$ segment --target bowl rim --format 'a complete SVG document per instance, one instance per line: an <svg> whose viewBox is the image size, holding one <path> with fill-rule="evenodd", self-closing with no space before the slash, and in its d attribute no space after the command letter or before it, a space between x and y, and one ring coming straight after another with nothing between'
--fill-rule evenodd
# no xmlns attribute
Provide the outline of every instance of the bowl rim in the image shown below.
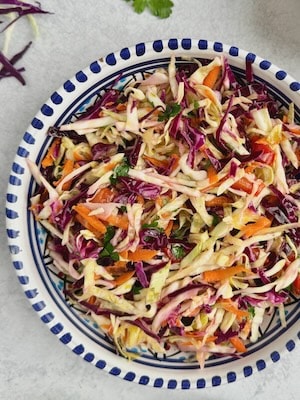
<svg viewBox="0 0 300 400"><path fill-rule="evenodd" d="M73 331L74 327L65 317L60 315L59 310L50 298L45 288L40 286L41 282L35 265L30 265L33 260L32 255L27 254L26 250L30 252L25 234L20 230L25 224L28 199L21 189L24 182L32 177L27 170L25 160L38 141L39 136L47 124L51 125L51 121L65 113L65 104L71 113L73 101L78 105L78 98L85 96L86 90L91 98L90 87L99 83L100 76L107 74L117 74L119 70L130 67L133 61L139 64L144 61L148 62L154 59L169 58L172 53L178 56L190 56L194 52L198 58L210 58L223 54L228 58L229 64L239 66L242 60L252 62L254 76L270 80L274 86L286 87L290 99L300 107L300 84L290 75L275 65L251 52L246 51L235 46L230 46L217 41L213 42L203 39L173 38L139 43L109 54L97 60L93 61L85 68L75 73L73 77L65 81L49 98L41 107L31 122L23 136L14 159L9 178L6 199L6 221L8 245L10 252L13 266L25 295L40 318L50 330L54 334L76 354L97 367L111 374L142 385L173 389L184 389L201 388L233 382L240 378L250 376L255 372L264 370L266 366L278 361L284 352L291 352L296 346L297 338L300 339L300 333L295 324L285 333L286 340L276 340L277 348L270 350L266 359L259 358L252 356L249 362L237 360L233 364L233 369L227 370L221 373L219 368L215 372L202 370L196 374L193 370L174 377L174 371L156 371L142 365L133 363L129 365L127 361L118 356L96 359L94 354L84 342L84 336L80 333ZM17 221L21 222L20 227L15 226ZM38 158L42 155L40 151Z"/></svg>

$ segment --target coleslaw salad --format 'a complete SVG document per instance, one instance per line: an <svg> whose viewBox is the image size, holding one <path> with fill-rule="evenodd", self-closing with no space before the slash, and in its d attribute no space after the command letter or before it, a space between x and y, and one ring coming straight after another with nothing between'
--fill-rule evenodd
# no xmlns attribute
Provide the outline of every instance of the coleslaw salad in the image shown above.
<svg viewBox="0 0 300 400"><path fill-rule="evenodd" d="M160 68L137 80L128 81L122 89L110 88L72 122L47 131L54 138L40 168L28 159L28 165L38 185L36 195L32 197L30 207L36 218L49 233L47 247L55 267L67 277L66 296L69 302L88 314L115 344L118 353L130 359L136 357L145 349L155 353L163 353L171 346L192 353L202 368L210 355L234 354L238 355L247 351L247 344L258 340L263 319L270 309L277 308L283 327L285 323L284 305L291 298L299 296L299 251L300 233L299 210L299 128L294 119L293 103L285 111L275 102L262 84L254 82L250 66L246 64L247 82L241 82L234 75L224 56L202 63L198 60L177 66L173 57L167 69Z"/></svg>

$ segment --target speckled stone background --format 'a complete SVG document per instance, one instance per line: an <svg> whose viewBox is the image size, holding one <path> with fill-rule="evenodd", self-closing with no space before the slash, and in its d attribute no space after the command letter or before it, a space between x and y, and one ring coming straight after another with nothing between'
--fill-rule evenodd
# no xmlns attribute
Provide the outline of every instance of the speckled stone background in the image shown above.
<svg viewBox="0 0 300 400"><path fill-rule="evenodd" d="M27 85L23 87L13 78L0 81L0 100L1 174L0 189L1 193L0 288L0 400L42 400L60 399L69 400L99 399L103 400L114 399L164 399L168 396L173 399L234 400L266 400L299 399L300 344L292 352L284 354L278 362L251 376L232 383L197 391L169 391L150 388L127 382L99 370L76 356L65 346L42 324L24 295L10 261L5 232L5 194L9 173L16 149L27 127L41 105L63 82L92 61L113 51L145 41L175 37L187 37L217 41L236 46L255 53L277 65L291 74L296 80L300 81L300 24L300 0L174 0L173 16L165 20L159 20L148 13L137 15L124 0L94 0L76 1L42 0L42 6L55 14L36 16L41 31L29 51L19 65L26 68L25 77ZM19 51L32 37L32 31L25 18L14 29L10 50L11 56ZM3 43L3 35L0 35L0 48Z"/></svg>

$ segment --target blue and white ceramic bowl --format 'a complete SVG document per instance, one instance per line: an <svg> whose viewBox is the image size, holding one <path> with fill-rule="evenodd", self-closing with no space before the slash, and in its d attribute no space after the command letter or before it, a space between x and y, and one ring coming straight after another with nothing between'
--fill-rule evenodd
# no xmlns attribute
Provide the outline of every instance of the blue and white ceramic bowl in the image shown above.
<svg viewBox="0 0 300 400"><path fill-rule="evenodd" d="M145 385L174 389L178 388L187 389L208 387L233 382L242 377L247 377L258 371L264 370L267 365L278 362L283 351L292 351L300 338L299 325L300 303L295 301L286 307L286 327L282 328L276 314L270 316L264 327L261 338L257 343L249 345L242 358L223 357L209 359L204 370L199 369L198 363L189 361L187 355L181 352L171 353L161 359L155 358L152 354L145 352L143 356L135 361L129 362L117 355L115 349L89 320L72 308L65 302L63 293L64 281L57 276L50 259L45 252L45 244L46 234L36 222L28 209L29 199L34 191L35 183L27 168L26 157L39 164L47 149L49 139L46 135L48 127L60 125L69 121L74 113L85 108L99 92L113 84L122 72L123 79L128 79L143 72L168 65L171 54L175 54L180 62L181 57L189 57L211 59L222 53L226 56L235 73L242 78L245 76L245 61L251 61L255 79L266 84L269 90L283 106L294 101L296 118L300 121L300 84L294 80L284 71L262 58L233 46L228 46L218 42L209 42L205 40L179 39L170 39L138 44L130 48L125 48L93 62L85 69L76 73L74 77L67 81L43 104L26 131L16 153L9 180L7 195L7 232L12 262L26 296L41 320L58 338L64 344L68 345L72 351L97 367L123 379Z"/></svg>

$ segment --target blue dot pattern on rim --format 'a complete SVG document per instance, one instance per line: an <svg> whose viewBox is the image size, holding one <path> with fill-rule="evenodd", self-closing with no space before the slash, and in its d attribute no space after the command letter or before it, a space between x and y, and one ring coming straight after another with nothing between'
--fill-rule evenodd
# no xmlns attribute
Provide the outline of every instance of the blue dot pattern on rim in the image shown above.
<svg viewBox="0 0 300 400"><path fill-rule="evenodd" d="M219 42L215 42L213 46L214 50L218 52L222 52L223 50L223 44Z"/></svg>
<svg viewBox="0 0 300 400"><path fill-rule="evenodd" d="M56 335L60 333L64 329L62 324L61 323L57 323L57 324L50 328L51 332L55 334Z"/></svg>
<svg viewBox="0 0 300 400"><path fill-rule="evenodd" d="M31 123L31 124L34 128L39 130L43 129L44 125L42 121L40 119L36 118L34 118Z"/></svg>
<svg viewBox="0 0 300 400"><path fill-rule="evenodd" d="M82 71L80 71L76 73L75 78L76 76L77 81L82 83L87 81L87 79L88 79L86 74Z"/></svg>
<svg viewBox="0 0 300 400"><path fill-rule="evenodd" d="M235 372L228 372L227 375L227 379L228 383L231 383L236 381L237 377Z"/></svg>
<svg viewBox="0 0 300 400"><path fill-rule="evenodd" d="M72 339L72 335L68 332L69 333L66 333L62 336L60 337L60 341L65 344L66 344L70 343Z"/></svg>
<svg viewBox="0 0 300 400"><path fill-rule="evenodd" d="M52 102L57 105L61 104L63 101L63 99L61 95L60 95L56 92L54 92L51 96L51 98L50 96Z"/></svg>
<svg viewBox="0 0 300 400"><path fill-rule="evenodd" d="M290 340L286 343L286 347L288 351L292 351L295 347L295 343L294 340Z"/></svg>
<svg viewBox="0 0 300 400"><path fill-rule="evenodd" d="M20 251L21 251L19 246L15 245L9 245L9 250L11 254L16 255L20 253Z"/></svg>
<svg viewBox="0 0 300 400"><path fill-rule="evenodd" d="M244 366L243 373L244 371L244 376L247 377L251 375L252 375L253 371L252 367L250 366L246 366L245 368Z"/></svg>
<svg viewBox="0 0 300 400"><path fill-rule="evenodd" d="M41 319L44 323L48 324L47 323L51 322L54 318L54 316L52 312L48 312L50 313L47 313L42 316L41 315Z"/></svg>
<svg viewBox="0 0 300 400"><path fill-rule="evenodd" d="M221 380L222 381L220 376L213 376L212 379L212 386L218 386L221 384Z"/></svg>
<svg viewBox="0 0 300 400"><path fill-rule="evenodd" d="M113 367L109 372L111 374L115 376L116 376L120 375L121 371L121 369L117 367Z"/></svg>
<svg viewBox="0 0 300 400"><path fill-rule="evenodd" d="M170 379L168 382L167 388L168 387L170 389L175 389L177 386L177 381L174 379Z"/></svg>
<svg viewBox="0 0 300 400"><path fill-rule="evenodd" d="M15 176L11 175L9 177L9 183L12 185L16 186L20 186L22 184L22 180L19 178Z"/></svg>
<svg viewBox="0 0 300 400"><path fill-rule="evenodd" d="M137 375L133 372L129 372L131 371L127 372L125 376L124 377L125 380L133 382L136 376Z"/></svg>
<svg viewBox="0 0 300 400"><path fill-rule="evenodd" d="M269 61L265 60L264 60L262 61L261 61L259 65L261 69L266 70L270 68L271 64Z"/></svg>
<svg viewBox="0 0 300 400"><path fill-rule="evenodd" d="M29 280L28 276L19 276L18 279L20 283L20 284L24 285L28 284ZM35 307L34 309L36 310Z"/></svg>
<svg viewBox="0 0 300 400"><path fill-rule="evenodd" d="M282 80L286 78L287 74L285 71L281 70L279 71L277 71L275 75L278 80Z"/></svg>
<svg viewBox="0 0 300 400"><path fill-rule="evenodd" d="M153 42L153 47L154 51L159 52L161 52L163 49L163 44L162 40L157 40Z"/></svg>
<svg viewBox="0 0 300 400"><path fill-rule="evenodd" d="M39 293L37 289L30 287L30 277L23 271L23 264L21 257L17 260L13 260L13 265L18 274L19 283L23 285L25 294L31 302L34 310L40 313L44 310L44 314L40 318L45 324L49 324L49 328L53 334L57 335L62 343L70 345L74 353L81 355L88 362L94 362L95 355L87 350L86 354L83 344L72 345L72 336L70 332L65 332L64 326L59 322L50 328L50 322L56 318L52 312L46 312L46 303L37 297ZM109 54L105 60L108 65L115 65L124 60L129 60L133 56L142 56L149 50L153 49L157 54L166 49L175 50L179 48L179 40L174 38L167 41L157 40L147 47L145 43L139 43L133 48L125 48L120 51L118 59L115 53ZM39 116L33 119L31 125L34 129L39 130L43 129L46 118L52 116L56 110L55 106L62 104L66 95L62 90L62 94L54 92L47 103L41 107ZM91 74L99 74L102 70L101 63L94 61L87 69L76 73L73 83L69 80L63 84L63 88L67 93L76 91L80 84L88 81ZM205 388L208 380L201 378L192 384L189 379L178 380L174 379L166 380L162 377L153 379L153 387L161 387L166 386L170 389L189 389L194 385L198 388ZM181 49L188 50L194 46L201 50L213 49L217 53L222 52L224 48L222 43L218 42L211 43L206 40L200 39L195 45L189 37L180 40ZM35 136L38 132L30 130L24 134L22 145L17 148L17 157L28 158L30 151L30 147L36 143ZM122 378L128 381L135 381L143 385L150 385L150 378L145 375L139 377L133 372L127 372ZM95 364L97 368L102 369L109 368L109 373L118 376L123 374L119 367L108 366L105 360L98 360ZM12 172L17 175L23 175L25 170L21 163L15 161L12 166ZM10 220L18 219L20 214L14 209L6 208L6 217ZM22 249L16 244L11 243L8 248L14 257L18 257ZM18 176L11 174L9 179L12 186L17 188L23 183ZM19 231L15 229L7 229L7 235L10 240L16 240L19 236ZM13 193L7 193L6 200L12 205L18 202L18 196ZM285 71L280 70L274 73L277 80L284 81L288 75ZM237 374L233 371L227 373L226 377L227 383L234 382L237 378ZM212 386L217 386L221 384L223 377L214 375L211 379ZM270 69L272 63L263 59L258 66L263 70ZM275 363L281 358L277 350L269 354L269 359ZM260 359L255 362L258 371L263 370L267 365L265 360ZM230 56L236 57L241 53L237 47L231 46L228 51ZM249 365L243 368L243 373L245 377L251 376L253 372L253 367ZM291 82L288 87L294 92L300 90L300 82ZM288 351L292 351L296 345L294 340L288 340L285 345ZM254 63L257 55L248 52L245 59L249 62ZM300 331L297 336L300 340Z"/></svg>
<svg viewBox="0 0 300 400"><path fill-rule="evenodd" d="M88 362L92 362L93 361L95 357L94 354L90 353L88 353L84 356L84 360Z"/></svg>
<svg viewBox="0 0 300 400"><path fill-rule="evenodd" d="M146 48L145 44L144 43L140 43L136 45L136 54L137 56L141 56L145 54Z"/></svg>
<svg viewBox="0 0 300 400"><path fill-rule="evenodd" d="M188 50L190 50L192 45L191 39L182 39L182 40L181 44L183 49Z"/></svg>
<svg viewBox="0 0 300 400"><path fill-rule="evenodd" d="M206 50L208 47L208 41L206 40L199 40L198 44L198 48L201 50Z"/></svg>
<svg viewBox="0 0 300 400"><path fill-rule="evenodd" d="M295 92L300 90L300 82L292 82L290 85L290 89L294 91L295 91Z"/></svg>
<svg viewBox="0 0 300 400"><path fill-rule="evenodd" d="M168 46L171 50L175 50L178 49L178 40L176 39L170 39L168 42Z"/></svg>
<svg viewBox="0 0 300 400"><path fill-rule="evenodd" d="M264 369L266 368L266 364L264 360L261 359L257 361L256 364L257 368L259 371Z"/></svg>
<svg viewBox="0 0 300 400"><path fill-rule="evenodd" d="M32 145L35 143L35 139L34 138L29 132L25 132L24 136L23 137L24 141L29 144L33 144Z"/></svg>
<svg viewBox="0 0 300 400"><path fill-rule="evenodd" d="M183 379L185 380L182 380L181 384L181 388L186 390L189 389L190 389L191 384L189 380L187 379Z"/></svg>
<svg viewBox="0 0 300 400"><path fill-rule="evenodd" d="M126 60L130 58L130 52L128 48L124 48L120 51L120 55L123 60Z"/></svg>
<svg viewBox="0 0 300 400"><path fill-rule="evenodd" d="M142 375L144 376L141 376L139 380L139 384L143 385L147 385L149 382L150 378L148 376Z"/></svg>
<svg viewBox="0 0 300 400"><path fill-rule="evenodd" d="M95 74L97 74L101 72L101 67L97 61L95 61L91 63L90 66L90 71Z"/></svg>
<svg viewBox="0 0 300 400"><path fill-rule="evenodd" d="M44 302L45 301L40 301L38 302L33 304L32 306L35 311L39 311L43 310L46 306Z"/></svg>
<svg viewBox="0 0 300 400"><path fill-rule="evenodd" d="M271 356L272 361L275 362L279 361L280 359L280 355L277 351L273 351L270 356Z"/></svg>
<svg viewBox="0 0 300 400"><path fill-rule="evenodd" d="M16 202L18 198L15 194L9 193L8 192L6 196L7 202L11 203L15 203Z"/></svg>
<svg viewBox="0 0 300 400"><path fill-rule="evenodd" d="M17 151L17 155L21 157L27 158L29 154L29 151L23 147L21 146L19 146Z"/></svg>
<svg viewBox="0 0 300 400"><path fill-rule="evenodd" d="M156 387L161 388L163 385L164 384L164 380L161 378L156 378L154 382L154 387Z"/></svg>
<svg viewBox="0 0 300 400"><path fill-rule="evenodd" d="M231 46L229 50L229 53L230 55L235 57L239 55L239 49L237 47L233 46Z"/></svg>
<svg viewBox="0 0 300 400"><path fill-rule="evenodd" d="M73 347L73 351L74 353L79 355L83 353L84 351L84 347L81 343L80 345L77 345L74 349Z"/></svg>
<svg viewBox="0 0 300 400"><path fill-rule="evenodd" d="M12 210L6 208L6 217L10 219L15 219L19 218L19 214L16 211Z"/></svg>
<svg viewBox="0 0 300 400"><path fill-rule="evenodd" d="M41 109L42 114L46 116L52 116L54 111L53 112L53 108L46 104L44 104Z"/></svg>
<svg viewBox="0 0 300 400"><path fill-rule="evenodd" d="M96 364L95 364L97 368L102 369L106 368L106 364L107 365L105 361L103 360L98 360Z"/></svg>
<svg viewBox="0 0 300 400"><path fill-rule="evenodd" d="M25 169L22 166L15 162L13 162L12 168L13 172L15 172L17 174L24 174Z"/></svg>
<svg viewBox="0 0 300 400"><path fill-rule="evenodd" d="M6 232L7 232L7 236L10 238L17 238L19 235L19 231L12 229L7 229Z"/></svg>
<svg viewBox="0 0 300 400"><path fill-rule="evenodd" d="M67 80L64 84L63 86L66 92L73 92L75 89L75 85L69 80Z"/></svg>
<svg viewBox="0 0 300 400"><path fill-rule="evenodd" d="M206 387L206 383L205 379L201 378L202 379L198 379L197 382L197 388L199 389L204 388Z"/></svg>
<svg viewBox="0 0 300 400"><path fill-rule="evenodd" d="M111 66L116 65L117 61L115 56L114 53L110 53L112 54L108 54L106 57L106 59L105 59L107 64Z"/></svg>

